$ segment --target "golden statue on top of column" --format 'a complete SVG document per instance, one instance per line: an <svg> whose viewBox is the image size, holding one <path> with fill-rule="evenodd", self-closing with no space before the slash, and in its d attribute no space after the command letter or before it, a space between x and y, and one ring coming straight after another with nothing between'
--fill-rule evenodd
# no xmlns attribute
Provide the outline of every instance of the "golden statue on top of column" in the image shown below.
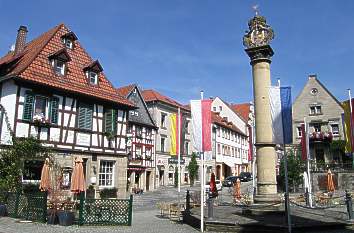
<svg viewBox="0 0 354 233"><path fill-rule="evenodd" d="M243 43L245 47L250 48L258 47L262 46L269 45L271 41L274 37L274 32L272 28L268 25L267 25L265 17L259 15L258 8L258 6L254 6L253 8L255 11L255 16L251 19L250 19L248 23L249 29L246 33L243 38Z"/></svg>

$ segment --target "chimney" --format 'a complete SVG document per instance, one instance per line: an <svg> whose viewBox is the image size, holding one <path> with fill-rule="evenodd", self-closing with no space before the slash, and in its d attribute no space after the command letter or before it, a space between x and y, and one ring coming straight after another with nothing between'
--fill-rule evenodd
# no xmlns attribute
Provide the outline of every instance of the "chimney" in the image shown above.
<svg viewBox="0 0 354 233"><path fill-rule="evenodd" d="M25 26L20 26L18 30L18 32L15 45L14 55L16 55L23 51L24 48L26 44L27 29L27 27Z"/></svg>
<svg viewBox="0 0 354 233"><path fill-rule="evenodd" d="M307 77L310 79L317 79L317 75L315 74L311 74Z"/></svg>

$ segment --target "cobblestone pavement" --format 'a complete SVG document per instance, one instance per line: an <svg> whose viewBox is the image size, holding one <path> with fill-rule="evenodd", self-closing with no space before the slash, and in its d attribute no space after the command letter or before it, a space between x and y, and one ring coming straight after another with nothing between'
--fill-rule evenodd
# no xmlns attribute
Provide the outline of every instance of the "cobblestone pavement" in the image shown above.
<svg viewBox="0 0 354 233"><path fill-rule="evenodd" d="M91 233L100 232L105 233L111 232L146 233L156 233L160 232L169 233L169 232L174 233L199 232L186 224L177 223L161 217L159 211L156 207L157 202L162 201L178 201L178 193L176 188L170 187L162 187L157 190L152 192L147 192L141 195L135 195L133 205L133 223L131 227L121 226L111 226L107 227L99 226L83 226L79 227L75 225L66 227L57 225L50 225L39 223L20 223L18 219L15 219L6 217L0 218L0 233L67 233L75 232L82 233ZM180 197L182 202L184 200L186 189L196 189L199 187L182 187Z"/></svg>
<svg viewBox="0 0 354 233"><path fill-rule="evenodd" d="M107 227L99 226L83 226L79 227L75 225L66 227L55 225L50 225L38 223L20 223L18 219L14 219L5 217L0 219L0 233L52 233L90 232L102 232L104 233L109 232L154 233L162 232L166 233L193 232L200 232L186 224L177 223L160 217L159 215L159 211L156 206L158 202L175 202L179 200L184 203L186 191L188 189L192 191L196 190L200 190L200 186L197 185L193 187L182 186L180 194L178 194L177 189L173 187L162 187L154 191L145 193L141 195L134 195L133 208L133 223L131 227L119 226L111 226ZM229 192L228 188L224 188L221 195L229 196ZM241 186L249 186L246 183Z"/></svg>
<svg viewBox="0 0 354 233"><path fill-rule="evenodd" d="M101 226L68 226L50 225L38 223L18 223L19 220L5 217L0 219L0 232L3 233L74 233L107 233L116 232L139 233L155 233L162 232L167 233L169 232L174 233L199 232L188 225L173 222L168 219L162 219L158 217L159 211L142 211L134 213L133 218L133 226L129 227L123 226L111 226L107 227Z"/></svg>

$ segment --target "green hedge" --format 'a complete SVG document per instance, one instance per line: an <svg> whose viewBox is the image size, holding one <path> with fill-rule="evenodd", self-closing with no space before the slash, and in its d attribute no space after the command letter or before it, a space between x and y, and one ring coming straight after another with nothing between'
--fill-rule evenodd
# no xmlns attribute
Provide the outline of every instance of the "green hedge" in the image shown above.
<svg viewBox="0 0 354 233"><path fill-rule="evenodd" d="M117 198L117 188L105 188L101 190L100 191L100 195L101 199L112 198Z"/></svg>

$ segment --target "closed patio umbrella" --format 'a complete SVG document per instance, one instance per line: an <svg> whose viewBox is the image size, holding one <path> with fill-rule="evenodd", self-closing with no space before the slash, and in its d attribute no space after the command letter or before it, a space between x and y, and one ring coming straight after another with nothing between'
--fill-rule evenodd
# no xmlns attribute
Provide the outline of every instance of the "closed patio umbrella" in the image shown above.
<svg viewBox="0 0 354 233"><path fill-rule="evenodd" d="M327 188L328 192L334 192L335 188L334 186L333 175L330 169L328 169L327 176Z"/></svg>
<svg viewBox="0 0 354 233"><path fill-rule="evenodd" d="M237 180L234 185L234 198L239 200L240 198L241 200L241 183L239 178L237 178Z"/></svg>
<svg viewBox="0 0 354 233"><path fill-rule="evenodd" d="M50 188L50 171L49 160L50 159L46 158L44 164L42 168L41 175L40 185L39 189L42 191L48 191Z"/></svg>
<svg viewBox="0 0 354 233"><path fill-rule="evenodd" d="M215 175L214 173L211 174L210 185L210 189L211 197L216 197L218 195L216 186Z"/></svg>
<svg viewBox="0 0 354 233"><path fill-rule="evenodd" d="M78 193L83 192L86 190L85 179L83 171L83 162L82 158L78 157L76 157L75 160L75 164L72 175L71 184L71 191L75 193Z"/></svg>

